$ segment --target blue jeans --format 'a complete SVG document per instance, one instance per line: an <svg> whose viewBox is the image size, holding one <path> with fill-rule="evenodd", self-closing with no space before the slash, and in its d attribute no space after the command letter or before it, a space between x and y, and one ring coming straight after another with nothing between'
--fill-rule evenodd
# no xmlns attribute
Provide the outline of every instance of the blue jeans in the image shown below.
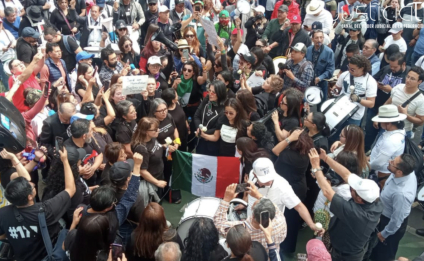
<svg viewBox="0 0 424 261"><path fill-rule="evenodd" d="M5 88L5 91L8 91L9 90L8 79L9 81L9 76L6 75L4 70L3 65L4 65L2 61L0 64L0 77L2 81Z"/></svg>
<svg viewBox="0 0 424 261"><path fill-rule="evenodd" d="M351 125L355 125L360 126L361 124L362 119L360 120L355 120L351 118L349 119L339 126L337 127L337 131L328 139L329 141L329 146L331 146L334 142L339 140L339 135L340 137L341 132L346 126Z"/></svg>
<svg viewBox="0 0 424 261"><path fill-rule="evenodd" d="M406 131L406 137L407 137L411 139L412 135L412 131Z"/></svg>
<svg viewBox="0 0 424 261"><path fill-rule="evenodd" d="M412 62L411 66L415 66L415 65L418 60L422 55L414 51L412 55L411 64Z"/></svg>
<svg viewBox="0 0 424 261"><path fill-rule="evenodd" d="M410 41L406 42L407 46L407 50L405 54L406 65L412 66L412 55L414 51L415 46L409 46L409 42Z"/></svg>

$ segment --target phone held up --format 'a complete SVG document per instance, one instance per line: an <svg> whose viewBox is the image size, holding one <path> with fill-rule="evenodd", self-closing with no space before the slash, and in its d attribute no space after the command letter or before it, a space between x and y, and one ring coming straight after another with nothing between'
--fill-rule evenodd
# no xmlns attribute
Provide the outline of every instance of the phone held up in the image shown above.
<svg viewBox="0 0 424 261"><path fill-rule="evenodd" d="M58 136L56 136L55 139L55 146L56 152L58 156L60 155L59 152L60 151L58 150L63 151L63 138Z"/></svg>
<svg viewBox="0 0 424 261"><path fill-rule="evenodd" d="M241 193L249 190L246 188L250 187L250 184L248 183L241 183L243 184L238 184L236 187L235 193Z"/></svg>
<svg viewBox="0 0 424 261"><path fill-rule="evenodd" d="M112 251L112 261L118 261L118 258L122 259L122 255L123 251L122 245L118 244L113 244L111 245Z"/></svg>
<svg viewBox="0 0 424 261"><path fill-rule="evenodd" d="M260 213L260 222L263 227L266 228L269 226L269 222L270 218L269 213L268 211L264 211Z"/></svg>

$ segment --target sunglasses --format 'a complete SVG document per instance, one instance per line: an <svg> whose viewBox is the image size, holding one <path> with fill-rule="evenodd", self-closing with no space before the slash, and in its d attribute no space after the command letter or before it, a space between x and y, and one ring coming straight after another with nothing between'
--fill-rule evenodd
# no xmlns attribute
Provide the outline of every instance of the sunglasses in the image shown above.
<svg viewBox="0 0 424 261"><path fill-rule="evenodd" d="M185 35L186 38L194 38L194 35L192 34L188 34L190 35Z"/></svg>
<svg viewBox="0 0 424 261"><path fill-rule="evenodd" d="M157 4L155 3L149 3L149 6L155 6Z"/></svg>
<svg viewBox="0 0 424 261"><path fill-rule="evenodd" d="M210 89L209 87L207 90L210 94L216 94L216 92L215 91Z"/></svg>
<svg viewBox="0 0 424 261"><path fill-rule="evenodd" d="M225 111L225 113L224 111L225 115L229 115L232 116L236 114L233 112Z"/></svg>
<svg viewBox="0 0 424 261"><path fill-rule="evenodd" d="M125 45L124 48L127 48L131 46L132 45L127 44L129 45Z"/></svg>
<svg viewBox="0 0 424 261"><path fill-rule="evenodd" d="M127 28L126 28L121 28L117 30L122 31L127 30Z"/></svg>
<svg viewBox="0 0 424 261"><path fill-rule="evenodd" d="M191 73L194 71L191 69L184 68L183 71L186 72L186 71L190 73Z"/></svg>

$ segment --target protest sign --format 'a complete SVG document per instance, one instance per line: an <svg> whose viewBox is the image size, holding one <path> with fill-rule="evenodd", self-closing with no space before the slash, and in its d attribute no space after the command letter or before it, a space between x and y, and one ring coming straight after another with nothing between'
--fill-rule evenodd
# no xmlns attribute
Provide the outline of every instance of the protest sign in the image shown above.
<svg viewBox="0 0 424 261"><path fill-rule="evenodd" d="M140 76L124 76L123 79L122 86L123 84L122 94L125 95L136 94L140 94L141 92L146 90L147 85L148 75L142 75Z"/></svg>
<svg viewBox="0 0 424 261"><path fill-rule="evenodd" d="M214 46L218 46L218 44L217 40L218 36L213 22L202 18L202 24L206 34L208 35L208 39L207 39L210 44Z"/></svg>

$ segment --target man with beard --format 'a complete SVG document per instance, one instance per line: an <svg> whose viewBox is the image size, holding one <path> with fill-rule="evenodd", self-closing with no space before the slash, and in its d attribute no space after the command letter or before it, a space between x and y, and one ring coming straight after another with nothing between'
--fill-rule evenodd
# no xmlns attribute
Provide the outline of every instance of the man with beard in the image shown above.
<svg viewBox="0 0 424 261"><path fill-rule="evenodd" d="M367 123L371 122L371 119L378 114L379 107L383 105L390 97L392 89L396 86L400 84L405 83L406 76L411 68L406 65L405 55L399 52L394 54L389 57L389 64L381 69L374 77L378 83L377 95L374 107L367 110ZM368 151L373 143L379 131L370 124L366 124L365 147L365 151Z"/></svg>
<svg viewBox="0 0 424 261"><path fill-rule="evenodd" d="M95 174L95 172L103 162L103 155L100 147L93 141L92 136L93 129L95 126L92 120L94 117L94 115L86 115L78 113L71 117L70 131L72 136L64 142L64 146L66 146L66 148L73 147L76 149L82 148L85 152L85 154L81 161L81 165L78 166L79 174L87 181ZM96 182L86 182L89 186L94 184Z"/></svg>
<svg viewBox="0 0 424 261"><path fill-rule="evenodd" d="M108 48L104 48L101 52L101 59L103 62L103 66L102 66L99 74L100 80L103 86L108 86L108 83L109 84L113 74L122 74L122 76L126 76L130 70L130 69L129 65L124 68L122 64L118 62L116 54L112 49Z"/></svg>
<svg viewBox="0 0 424 261"><path fill-rule="evenodd" d="M42 87L47 82L54 83L60 79L63 81L59 81L59 85L64 86L68 86L69 88L70 83L69 74L65 62L62 58L62 52L58 43L46 43L46 52L49 57L45 62L45 64L42 69L40 73L40 77L41 85Z"/></svg>
<svg viewBox="0 0 424 261"><path fill-rule="evenodd" d="M294 46L298 43L304 43L307 47L311 45L311 40L307 31L301 28L301 19L299 15L296 15L289 17L290 21L290 28L285 28L283 32L278 34L273 34L271 37L270 42L273 42L268 47L264 48L264 52L269 52L269 55L273 58L277 56L282 55L287 56L287 52L290 46Z"/></svg>
<svg viewBox="0 0 424 261"><path fill-rule="evenodd" d="M274 7L274 10L271 16L271 19L273 19L277 18L278 14L279 7L284 4L285 5L288 7L288 16L291 17L295 15L299 16L300 15L299 10L300 10L299 5L296 1L290 0L281 0L277 2Z"/></svg>
<svg viewBox="0 0 424 261"><path fill-rule="evenodd" d="M231 33L234 29L235 28L234 24L231 23L230 18L229 12L226 10L222 10L219 14L219 22L215 24L215 28L218 36L222 38L228 39L229 38Z"/></svg>

